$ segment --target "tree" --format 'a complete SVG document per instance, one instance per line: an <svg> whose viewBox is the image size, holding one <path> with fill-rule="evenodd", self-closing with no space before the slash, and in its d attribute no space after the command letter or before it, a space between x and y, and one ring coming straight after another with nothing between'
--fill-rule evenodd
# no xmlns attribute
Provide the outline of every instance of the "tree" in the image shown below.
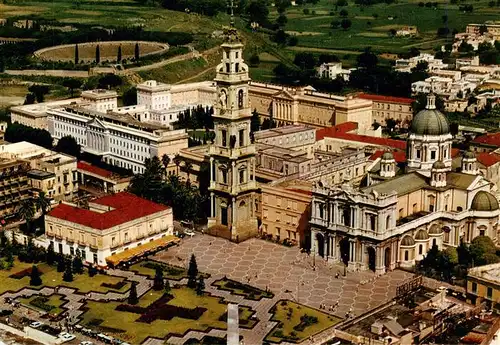
<svg viewBox="0 0 500 345"><path fill-rule="evenodd" d="M66 269L66 261L63 255L61 254L59 254L58 259L57 272L64 272Z"/></svg>
<svg viewBox="0 0 500 345"><path fill-rule="evenodd" d="M268 19L269 11L267 4L264 0L254 0L250 2L250 3L247 7L247 13L249 17L249 23L256 22L262 25L266 23Z"/></svg>
<svg viewBox="0 0 500 345"><path fill-rule="evenodd" d="M280 29L276 31L273 37L273 41L277 43L279 45L285 45L290 35L285 32L284 30Z"/></svg>
<svg viewBox="0 0 500 345"><path fill-rule="evenodd" d="M36 209L41 211L42 215L46 215L50 208L51 207L49 198L47 198L46 194L43 190L38 193L38 196L34 201Z"/></svg>
<svg viewBox="0 0 500 345"><path fill-rule="evenodd" d="M121 45L118 46L117 55L117 63L121 63L122 59L122 49Z"/></svg>
<svg viewBox="0 0 500 345"><path fill-rule="evenodd" d="M376 67L378 63L378 59L376 55L371 51L371 47L367 47L362 54L358 55L357 60L357 66L360 68L368 69L368 70L372 69Z"/></svg>
<svg viewBox="0 0 500 345"><path fill-rule="evenodd" d="M74 157L79 158L81 153L81 147L77 142L75 138L69 135L68 135L59 139L57 144L54 149L55 151L63 153Z"/></svg>
<svg viewBox="0 0 500 345"><path fill-rule="evenodd" d="M35 84L28 87L28 91L33 94L35 95L36 101L37 103L41 103L44 102L44 96L49 93L50 89L48 85L43 85Z"/></svg>
<svg viewBox="0 0 500 345"><path fill-rule="evenodd" d="M96 275L97 273L97 268L91 264L90 264L88 268L88 273L89 277L92 277Z"/></svg>
<svg viewBox="0 0 500 345"><path fill-rule="evenodd" d="M249 62L252 67L255 67L259 65L260 64L260 60L259 55L254 53L254 54L250 57Z"/></svg>
<svg viewBox="0 0 500 345"><path fill-rule="evenodd" d="M498 261L498 257L496 257L496 248L494 243L490 237L486 236L478 236L473 239L469 247L470 256L474 261L474 266L479 266L488 264L495 263L491 261ZM492 256L493 254L496 258L494 260Z"/></svg>
<svg viewBox="0 0 500 345"><path fill-rule="evenodd" d="M25 100L23 104L26 105L34 104L36 100L36 96L32 93L31 92L26 94Z"/></svg>
<svg viewBox="0 0 500 345"><path fill-rule="evenodd" d="M276 21L276 24L277 22L278 26L283 27L285 26L288 20L286 16L287 15L281 14L280 14Z"/></svg>
<svg viewBox="0 0 500 345"><path fill-rule="evenodd" d="M164 290L165 294L169 294L171 291L171 289L170 284L168 279L165 279L165 281Z"/></svg>
<svg viewBox="0 0 500 345"><path fill-rule="evenodd" d="M347 0L337 0L336 5L340 7L347 6L348 6L348 4Z"/></svg>
<svg viewBox="0 0 500 345"><path fill-rule="evenodd" d="M199 275L201 276L199 277L196 286L196 294L200 296L204 294L205 286L204 280L203 276Z"/></svg>
<svg viewBox="0 0 500 345"><path fill-rule="evenodd" d="M122 85L123 81L121 77L117 75L109 73L99 78L98 82L98 86L101 88L105 88L107 89L117 87L121 85Z"/></svg>
<svg viewBox="0 0 500 345"><path fill-rule="evenodd" d="M81 274L84 272L82 260L80 256L78 255L76 255L73 259L72 265L73 273L80 274Z"/></svg>
<svg viewBox="0 0 500 345"><path fill-rule="evenodd" d="M65 265L65 271L63 275L63 281L68 282L72 282L73 280L73 275L71 262L67 262Z"/></svg>
<svg viewBox="0 0 500 345"><path fill-rule="evenodd" d="M161 267L159 266L157 266L155 271L155 275L153 283L153 288L154 290L159 291L164 289L164 284L163 271Z"/></svg>
<svg viewBox="0 0 500 345"><path fill-rule="evenodd" d="M46 253L46 261L48 265L53 265L57 258L55 253L54 250L54 244L51 242L48 247Z"/></svg>
<svg viewBox="0 0 500 345"><path fill-rule="evenodd" d="M98 65L100 62L100 49L99 45L97 45L95 51L95 60Z"/></svg>
<svg viewBox="0 0 500 345"><path fill-rule="evenodd" d="M487 26L483 24L483 26L482 24L479 28L479 32L482 36L483 35L488 32L488 28Z"/></svg>
<svg viewBox="0 0 500 345"><path fill-rule="evenodd" d="M128 304L134 305L138 303L139 300L138 299L137 291L136 282L133 282L131 286L128 298Z"/></svg>
<svg viewBox="0 0 500 345"><path fill-rule="evenodd" d="M298 37L294 35L292 36L290 36L288 41L288 45L291 46L296 46L298 43Z"/></svg>
<svg viewBox="0 0 500 345"><path fill-rule="evenodd" d="M339 13L340 16L343 17L348 17L348 11L346 9L342 9Z"/></svg>
<svg viewBox="0 0 500 345"><path fill-rule="evenodd" d="M350 19L343 19L340 24L341 26L344 30L348 30L352 25L352 23Z"/></svg>
<svg viewBox="0 0 500 345"><path fill-rule="evenodd" d="M186 172L187 176L187 180L189 183L190 179L190 175L192 171L193 166L192 162L188 161L186 161L184 165L184 168Z"/></svg>
<svg viewBox="0 0 500 345"><path fill-rule="evenodd" d="M18 208L17 213L21 219L25 220L26 222L26 227L29 232L30 230L30 223L32 220L35 214L35 206L32 199L24 199L20 204Z"/></svg>
<svg viewBox="0 0 500 345"><path fill-rule="evenodd" d="M52 149L52 144L53 140L51 135L47 130L35 128L16 123L10 123L7 128L4 136L6 141L13 143L25 141L41 146L45 148Z"/></svg>
<svg viewBox="0 0 500 345"><path fill-rule="evenodd" d="M179 155L177 155L179 154L175 155L173 161L176 166L177 173L176 173L178 177L179 173L179 167L181 163L181 159Z"/></svg>
<svg viewBox="0 0 500 345"><path fill-rule="evenodd" d="M135 45L134 55L135 61L138 61L140 58L140 49L138 41Z"/></svg>
<svg viewBox="0 0 500 345"><path fill-rule="evenodd" d="M33 265L31 270L30 281L30 285L33 286L38 286L42 285L42 282L41 275L36 265Z"/></svg>
<svg viewBox="0 0 500 345"><path fill-rule="evenodd" d="M170 163L170 157L166 154L165 153L162 157L162 163L164 167L165 171L165 176L167 176L167 172L168 166Z"/></svg>
<svg viewBox="0 0 500 345"><path fill-rule="evenodd" d="M190 259L188 270L188 281L187 286L191 288L196 288L197 283L198 271L196 259L194 254L193 253Z"/></svg>
<svg viewBox="0 0 500 345"><path fill-rule="evenodd" d="M260 128L261 124L259 115L256 109L254 109L253 113L252 111L251 126L251 132L255 132L260 130Z"/></svg>
<svg viewBox="0 0 500 345"><path fill-rule="evenodd" d="M79 80L74 78L67 78L66 80L65 78L62 84L65 87L67 87L70 93L72 97L74 93L74 90L80 88L82 84L82 81Z"/></svg>
<svg viewBox="0 0 500 345"><path fill-rule="evenodd" d="M461 52L465 53L469 53L474 51L474 47L472 45L468 43L464 40L460 45L458 48L458 51Z"/></svg>
<svg viewBox="0 0 500 345"><path fill-rule="evenodd" d="M393 132L398 123L397 121L392 118L388 118L387 120L386 118L386 127L390 130L388 131Z"/></svg>
<svg viewBox="0 0 500 345"><path fill-rule="evenodd" d="M74 57L74 63L75 65L79 64L79 51L78 44L75 44Z"/></svg>
<svg viewBox="0 0 500 345"><path fill-rule="evenodd" d="M135 105L137 102L137 88L134 86L129 88L123 93L122 97L122 101L124 106Z"/></svg>
<svg viewBox="0 0 500 345"><path fill-rule="evenodd" d="M317 61L315 57L312 53L306 52L300 52L295 55L294 62L294 64L299 67L303 70L314 69L317 63Z"/></svg>

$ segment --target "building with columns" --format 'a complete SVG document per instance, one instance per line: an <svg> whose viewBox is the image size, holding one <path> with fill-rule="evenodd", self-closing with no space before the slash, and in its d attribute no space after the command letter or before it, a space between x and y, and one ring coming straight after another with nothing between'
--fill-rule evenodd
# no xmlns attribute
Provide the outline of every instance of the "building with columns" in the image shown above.
<svg viewBox="0 0 500 345"><path fill-rule="evenodd" d="M222 46L222 61L216 68L217 102L214 108L215 140L209 148L210 170L210 195L211 215L208 221L209 232L238 242L257 235L257 225L256 208L258 200L257 185L255 178L256 157L256 148L250 135L251 109L249 99L249 83L248 67L243 58L243 46L236 30L232 27L225 30L225 40Z"/></svg>
<svg viewBox="0 0 500 345"><path fill-rule="evenodd" d="M441 249L458 246L462 242L470 243L476 236L490 236L496 244L499 240L498 225L500 210L496 197L492 194L493 184L478 174L475 156L469 153L464 153L461 166L452 171L451 158L451 136L448 123L444 115L434 108L434 97L430 95L427 107L416 115L412 122L407 142L407 162L398 164L389 150L379 158L369 167L378 173L381 177L367 179L359 188L348 185L330 187L321 181L315 183L312 190L311 229L312 252L329 261L342 262L350 269L372 270L379 274L398 267L411 267L424 256L434 244Z"/></svg>

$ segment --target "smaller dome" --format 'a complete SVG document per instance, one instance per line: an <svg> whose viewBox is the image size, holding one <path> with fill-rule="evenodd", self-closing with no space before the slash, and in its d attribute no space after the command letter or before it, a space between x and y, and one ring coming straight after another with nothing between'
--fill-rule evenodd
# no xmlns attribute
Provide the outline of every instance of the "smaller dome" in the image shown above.
<svg viewBox="0 0 500 345"><path fill-rule="evenodd" d="M403 237L401 241L401 246L413 246L415 245L415 241L411 236L407 235Z"/></svg>
<svg viewBox="0 0 500 345"><path fill-rule="evenodd" d="M429 239L429 237L426 231L424 230L420 230L416 233L415 238L415 240L425 240Z"/></svg>
<svg viewBox="0 0 500 345"><path fill-rule="evenodd" d="M432 235L439 235L443 233L442 229L441 228L438 224L433 224L429 230L429 234Z"/></svg>
<svg viewBox="0 0 500 345"><path fill-rule="evenodd" d="M382 160L393 160L394 158L392 152L385 152L382 156Z"/></svg>
<svg viewBox="0 0 500 345"><path fill-rule="evenodd" d="M442 161L438 160L439 161L434 162L432 166L433 169L445 169L446 167L444 163Z"/></svg>
<svg viewBox="0 0 500 345"><path fill-rule="evenodd" d="M484 191L479 191L474 197L471 205L471 209L477 211L492 211L497 210L499 209L499 205L498 201L495 196L488 192Z"/></svg>
<svg viewBox="0 0 500 345"><path fill-rule="evenodd" d="M466 150L463 156L463 158L470 159L474 159L476 158L473 152L472 152L468 150L467 152Z"/></svg>

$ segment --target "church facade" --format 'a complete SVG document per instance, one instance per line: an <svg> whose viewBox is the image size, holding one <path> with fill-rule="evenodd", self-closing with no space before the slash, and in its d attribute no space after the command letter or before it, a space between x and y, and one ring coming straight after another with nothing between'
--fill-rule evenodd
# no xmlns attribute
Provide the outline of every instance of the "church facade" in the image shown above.
<svg viewBox="0 0 500 345"><path fill-rule="evenodd" d="M478 174L475 156L468 151L463 155L461 167L452 172L451 159L452 138L446 118L435 107L435 98L431 95L428 99L427 107L414 117L407 143L406 162L403 167L397 165L391 152L386 152L370 169L362 187L355 188L346 184L340 187L330 187L320 181L314 185L310 225L311 225L312 252L328 261L342 262L351 270L372 270L379 274L398 267L410 267L423 258L429 249L435 244L441 249L451 246L456 247L462 242L470 243L476 236L490 236L496 244L498 240L497 230L500 211L497 199L491 192L492 184Z"/></svg>

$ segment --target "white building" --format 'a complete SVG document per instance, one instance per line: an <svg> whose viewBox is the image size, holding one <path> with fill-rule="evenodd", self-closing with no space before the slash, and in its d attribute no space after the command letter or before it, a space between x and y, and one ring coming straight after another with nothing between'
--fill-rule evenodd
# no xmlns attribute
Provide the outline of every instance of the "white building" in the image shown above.
<svg viewBox="0 0 500 345"><path fill-rule="evenodd" d="M104 162L131 170L135 173L141 173L144 169L144 159L167 154L173 157L180 149L188 147L188 136L185 130L169 130L162 126L141 122L129 115L109 110L105 113L92 110L82 106L69 106L60 108L48 110L48 129L55 140L69 135L75 138L84 151L101 157Z"/></svg>
<svg viewBox="0 0 500 345"><path fill-rule="evenodd" d="M448 65L444 63L441 59L435 59L433 55L424 53L421 53L420 55L406 59L397 59L396 61L395 70L402 72L411 72L412 68L416 67L419 62L428 62L428 71L431 71L440 69L444 69L448 67Z"/></svg>
<svg viewBox="0 0 500 345"><path fill-rule="evenodd" d="M319 77L326 78L333 80L339 77L343 78L346 81L348 81L351 73L355 68L349 69L342 69L342 62L332 62L328 63L324 63L320 65L317 69Z"/></svg>
<svg viewBox="0 0 500 345"><path fill-rule="evenodd" d="M431 76L423 81L419 81L412 83L412 93L434 93L444 97L453 99L466 97L469 94L474 90L475 90L478 85L474 83L464 80L460 80L456 81L451 78L445 77ZM462 97L459 97L461 93Z"/></svg>

